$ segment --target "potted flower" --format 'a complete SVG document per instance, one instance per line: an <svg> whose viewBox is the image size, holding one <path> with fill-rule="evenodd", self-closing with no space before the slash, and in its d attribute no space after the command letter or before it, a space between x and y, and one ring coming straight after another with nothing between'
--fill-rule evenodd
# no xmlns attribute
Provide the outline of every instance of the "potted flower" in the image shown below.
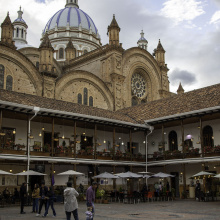
<svg viewBox="0 0 220 220"><path fill-rule="evenodd" d="M204 153L207 154L213 153L214 150L212 146L204 146Z"/></svg>

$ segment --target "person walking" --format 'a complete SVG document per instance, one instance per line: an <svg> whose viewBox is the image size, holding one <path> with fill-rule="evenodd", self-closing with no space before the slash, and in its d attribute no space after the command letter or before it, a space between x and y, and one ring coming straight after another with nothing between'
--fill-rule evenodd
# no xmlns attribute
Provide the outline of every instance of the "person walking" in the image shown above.
<svg viewBox="0 0 220 220"><path fill-rule="evenodd" d="M45 205L45 210L46 212L47 202L47 195L48 189L45 185L45 184L44 180L41 184L40 193L40 204L38 213L36 215L37 217L40 216L43 205Z"/></svg>
<svg viewBox="0 0 220 220"><path fill-rule="evenodd" d="M72 186L72 182L68 182L67 184L67 188L64 191L64 206L66 214L66 216L67 220L70 220L71 218L71 214L72 212L75 220L79 220L78 215L78 205L77 198L75 198L79 196L79 194Z"/></svg>
<svg viewBox="0 0 220 220"><path fill-rule="evenodd" d="M28 185L24 182L20 188L20 214L25 214L24 209L25 200L25 196L27 193L26 186Z"/></svg>
<svg viewBox="0 0 220 220"><path fill-rule="evenodd" d="M53 187L49 187L47 194L47 199L48 197L47 202L47 204L45 212L43 216L41 217L46 217L48 213L49 208L50 206L53 212L53 217L56 217L56 212L54 208L54 194Z"/></svg>
<svg viewBox="0 0 220 220"><path fill-rule="evenodd" d="M93 182L91 186L87 189L86 194L86 204L89 212L90 211L93 213L93 217L91 219L93 220L95 213L95 206L94 208L95 197L97 185L97 182Z"/></svg>
<svg viewBox="0 0 220 220"><path fill-rule="evenodd" d="M34 189L32 193L33 206L32 213L36 213L34 212L38 213L39 202L40 192L39 186L40 185L36 184L34 185Z"/></svg>
<svg viewBox="0 0 220 220"><path fill-rule="evenodd" d="M195 191L195 195L196 199L198 199L199 202L201 198L201 188L199 180L197 180L196 183Z"/></svg>

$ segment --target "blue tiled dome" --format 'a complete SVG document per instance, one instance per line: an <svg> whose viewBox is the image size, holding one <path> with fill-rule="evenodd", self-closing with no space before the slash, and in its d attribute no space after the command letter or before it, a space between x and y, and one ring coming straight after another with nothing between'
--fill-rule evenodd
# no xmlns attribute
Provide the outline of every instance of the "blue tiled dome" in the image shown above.
<svg viewBox="0 0 220 220"><path fill-rule="evenodd" d="M53 15L47 23L45 27L44 32L47 31L54 29L56 27L56 23L58 28L65 27L67 27L69 23L69 25L70 29L71 27L75 28L79 28L79 27L81 23L82 29L85 29L89 31L91 27L91 29L94 34L97 34L98 31L93 21L85 12L80 9L76 7L65 7L65 8L60 10Z"/></svg>
<svg viewBox="0 0 220 220"><path fill-rule="evenodd" d="M22 18L18 18L13 22L21 22L26 24L26 23Z"/></svg>

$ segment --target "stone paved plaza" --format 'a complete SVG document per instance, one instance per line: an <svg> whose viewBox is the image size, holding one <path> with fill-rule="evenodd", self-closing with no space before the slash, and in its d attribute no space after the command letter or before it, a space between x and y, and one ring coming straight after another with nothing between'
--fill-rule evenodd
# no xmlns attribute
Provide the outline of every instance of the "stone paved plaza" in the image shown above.
<svg viewBox="0 0 220 220"><path fill-rule="evenodd" d="M164 202L160 202L133 204L112 203L108 204L96 204L96 220L121 220L152 219L185 219L216 220L220 220L220 201L210 202L199 202L192 200L176 200L174 201ZM0 208L0 220L21 220L19 219L27 220L36 219L35 214L31 213L31 207L25 207L26 214L23 215L19 214L19 206L15 207L10 207ZM56 219L65 220L65 216L63 206L62 204L55 204L55 208L57 213ZM79 219L81 220L86 219L85 214L85 203L79 203ZM49 215L45 218L49 220L52 219L52 212L53 211L49 210Z"/></svg>

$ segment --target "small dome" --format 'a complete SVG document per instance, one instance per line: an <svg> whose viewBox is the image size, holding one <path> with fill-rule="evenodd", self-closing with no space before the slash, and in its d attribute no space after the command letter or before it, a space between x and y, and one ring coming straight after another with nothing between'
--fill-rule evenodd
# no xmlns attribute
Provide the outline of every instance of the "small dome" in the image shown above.
<svg viewBox="0 0 220 220"><path fill-rule="evenodd" d="M21 10L21 6L20 9L18 12L18 18L12 23L19 22L26 24L27 23L23 20L22 16L23 12Z"/></svg>
<svg viewBox="0 0 220 220"><path fill-rule="evenodd" d="M96 34L99 32L98 31L93 21L85 12L80 9L76 7L68 7L66 6L65 8L60 10L54 14L50 20L48 21L44 30L44 32L45 34L45 31L49 31L53 29L55 29L55 27L59 28L66 27L74 28L78 28L81 26L82 29L85 29L89 31L90 31L91 29L92 33Z"/></svg>

